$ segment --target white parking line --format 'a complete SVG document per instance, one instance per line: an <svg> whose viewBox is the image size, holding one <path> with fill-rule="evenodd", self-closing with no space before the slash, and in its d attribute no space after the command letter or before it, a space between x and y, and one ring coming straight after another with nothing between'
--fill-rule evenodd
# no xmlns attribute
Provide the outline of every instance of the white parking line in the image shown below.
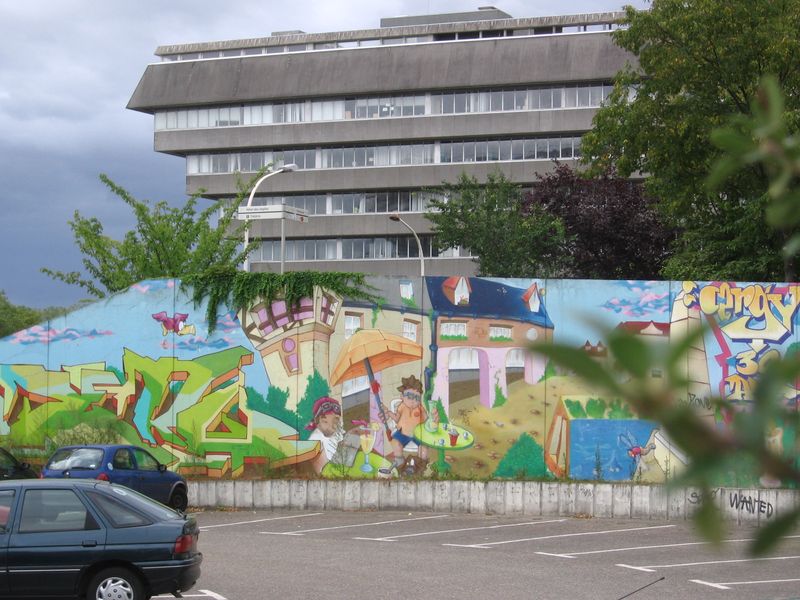
<svg viewBox="0 0 800 600"><path fill-rule="evenodd" d="M486 526L476 527L433 531L382 537L380 538L357 537L352 539L372 541L389 542L404 538L442 534L458 532L493 529L550 523L554 523L566 521L566 519L560 519L556 520L527 522L522 523Z"/></svg>
<svg viewBox="0 0 800 600"><path fill-rule="evenodd" d="M538 554L549 556L568 558L572 558L583 555L611 553L617 552L632 551L678 547L698 545L711 545L711 542L691 542L687 543L664 544L621 548L614 548L601 550L570 552L559 553L535 552ZM739 539L722 540L721 543L741 543L754 541L754 538L745 538ZM796 538L800 538L800 534L791 536L785 536L784 539Z"/></svg>
<svg viewBox="0 0 800 600"><path fill-rule="evenodd" d="M714 583L696 579L688 580L691 582L719 589L726 590L732 589L728 586L744 585L765 584L777 583L800 582L800 579L794 578L796 579L784 579L762 580L748 581L732 582Z"/></svg>
<svg viewBox="0 0 800 600"><path fill-rule="evenodd" d="M213 528L243 525L268 521L292 519L308 517L321 515L325 513L311 513L309 514L293 515L287 516L266 518L244 521L202 526L198 528L202 531Z"/></svg>
<svg viewBox="0 0 800 600"><path fill-rule="evenodd" d="M734 559L714 561L709 561L659 565L652 565L638 566L623 564L617 564L616 566L647 572L653 572L657 569L664 568L695 566L717 564L723 564L764 561L783 560L800 559L800 556L784 556L780 557L771 557L740 559Z"/></svg>
<svg viewBox="0 0 800 600"><path fill-rule="evenodd" d="M210 598L213 600L227 600L224 596L220 595L209 590L197 590L201 593L183 594L182 595L183 598ZM172 594L166 595L161 595L151 597L153 598L161 598L174 599L174 596Z"/></svg>
<svg viewBox="0 0 800 600"><path fill-rule="evenodd" d="M676 525L663 525L661 526L655 526L609 530L575 533L562 534L510 540L494 542L488 542L480 544L442 544L446 546L487 549L500 545L559 538L574 537L608 534L632 532L637 531L658 529L671 528Z"/></svg>
<svg viewBox="0 0 800 600"><path fill-rule="evenodd" d="M301 536L307 533L332 530L380 525L414 521L446 518L450 515L436 515L434 516L430 516L407 519L401 519L368 523L362 523L347 525L301 530L294 532L271 532L267 531L259 532L263 534L276 535Z"/></svg>

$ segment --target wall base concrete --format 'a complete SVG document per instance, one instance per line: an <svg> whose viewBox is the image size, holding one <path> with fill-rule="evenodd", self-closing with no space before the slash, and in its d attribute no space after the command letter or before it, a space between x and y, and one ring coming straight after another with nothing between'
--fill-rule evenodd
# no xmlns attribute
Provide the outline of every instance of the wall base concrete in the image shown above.
<svg viewBox="0 0 800 600"><path fill-rule="evenodd" d="M189 481L189 504L200 507L234 507L240 509L355 510L409 510L466 513L538 516L617 517L662 520L682 520L691 517L701 501L699 490L664 486L598 483L491 481L486 482L411 480L389 481L319 480L223 481ZM790 511L800 504L800 490L715 488L712 492L712 499L720 508L725 518L740 524L762 524Z"/></svg>

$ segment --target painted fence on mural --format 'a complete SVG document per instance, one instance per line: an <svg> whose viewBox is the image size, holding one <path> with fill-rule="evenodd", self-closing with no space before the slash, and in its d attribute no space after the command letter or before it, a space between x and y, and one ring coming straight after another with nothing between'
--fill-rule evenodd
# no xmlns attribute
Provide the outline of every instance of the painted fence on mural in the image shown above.
<svg viewBox="0 0 800 600"><path fill-rule="evenodd" d="M609 361L607 351L584 317L633 332L654 344L671 344L705 321L710 327L691 350L684 367L691 383L681 398L722 428L726 420L711 405L711 396L727 397L746 411L754 378L767 359L797 351L800 290L796 284L488 279L459 277L371 278L381 300L372 304L342 298L321 289L294 308L281 301L253 305L244 313L222 312L210 336L203 306L195 306L176 280L144 281L117 295L0 340L0 442L33 462L42 462L56 446L78 441L118 439L148 447L162 461L186 475L245 478L296 476L391 478L445 471L464 478L567 478L575 480L662 482L684 469L686 460L654 423L640 419L621 400L601 397L572 374L560 372L526 349L533 340L553 340L583 348L598 361ZM770 446L784 452L796 452L797 431L776 422L768 436ZM777 482L741 481L737 472L719 485L769 485ZM786 389L786 405L797 408L797 389Z"/></svg>

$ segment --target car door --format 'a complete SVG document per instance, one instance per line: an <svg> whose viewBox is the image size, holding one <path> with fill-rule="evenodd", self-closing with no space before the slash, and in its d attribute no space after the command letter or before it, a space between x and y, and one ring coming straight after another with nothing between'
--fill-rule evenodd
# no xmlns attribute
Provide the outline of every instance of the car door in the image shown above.
<svg viewBox="0 0 800 600"><path fill-rule="evenodd" d="M9 535L9 531L13 522L13 509L16 490L0 490L0 597L4 597L8 595L9 591L7 567L7 550Z"/></svg>
<svg viewBox="0 0 800 600"><path fill-rule="evenodd" d="M111 464L111 468L109 472L111 482L129 487L135 489L137 483L135 480L137 473L133 456L129 448L117 448L113 453Z"/></svg>
<svg viewBox="0 0 800 600"><path fill-rule="evenodd" d="M171 480L165 470L160 469L160 464L150 453L143 449L139 448L132 449L136 462L136 475L138 482L134 489L158 501L167 504L171 488Z"/></svg>
<svg viewBox="0 0 800 600"><path fill-rule="evenodd" d="M74 490L67 487L53 488L37 488L24 490L21 500L20 515L9 537L7 555L9 591L12 596L42 597L52 595L74 595L80 575L86 567L99 559L105 547L106 531L84 501Z"/></svg>

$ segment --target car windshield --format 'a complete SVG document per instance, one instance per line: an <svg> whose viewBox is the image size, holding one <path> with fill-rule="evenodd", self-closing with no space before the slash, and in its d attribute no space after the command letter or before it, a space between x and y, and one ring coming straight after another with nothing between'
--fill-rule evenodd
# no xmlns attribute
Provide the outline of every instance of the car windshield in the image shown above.
<svg viewBox="0 0 800 600"><path fill-rule="evenodd" d="M104 486L96 488L109 493L126 502L132 507L146 514L156 520L163 520L179 518L183 518L182 514L152 499L124 486L109 484L108 487Z"/></svg>
<svg viewBox="0 0 800 600"><path fill-rule="evenodd" d="M103 450L98 448L63 448L56 451L51 458L46 467L47 469L58 470L81 469L93 470L101 467L103 456Z"/></svg>

